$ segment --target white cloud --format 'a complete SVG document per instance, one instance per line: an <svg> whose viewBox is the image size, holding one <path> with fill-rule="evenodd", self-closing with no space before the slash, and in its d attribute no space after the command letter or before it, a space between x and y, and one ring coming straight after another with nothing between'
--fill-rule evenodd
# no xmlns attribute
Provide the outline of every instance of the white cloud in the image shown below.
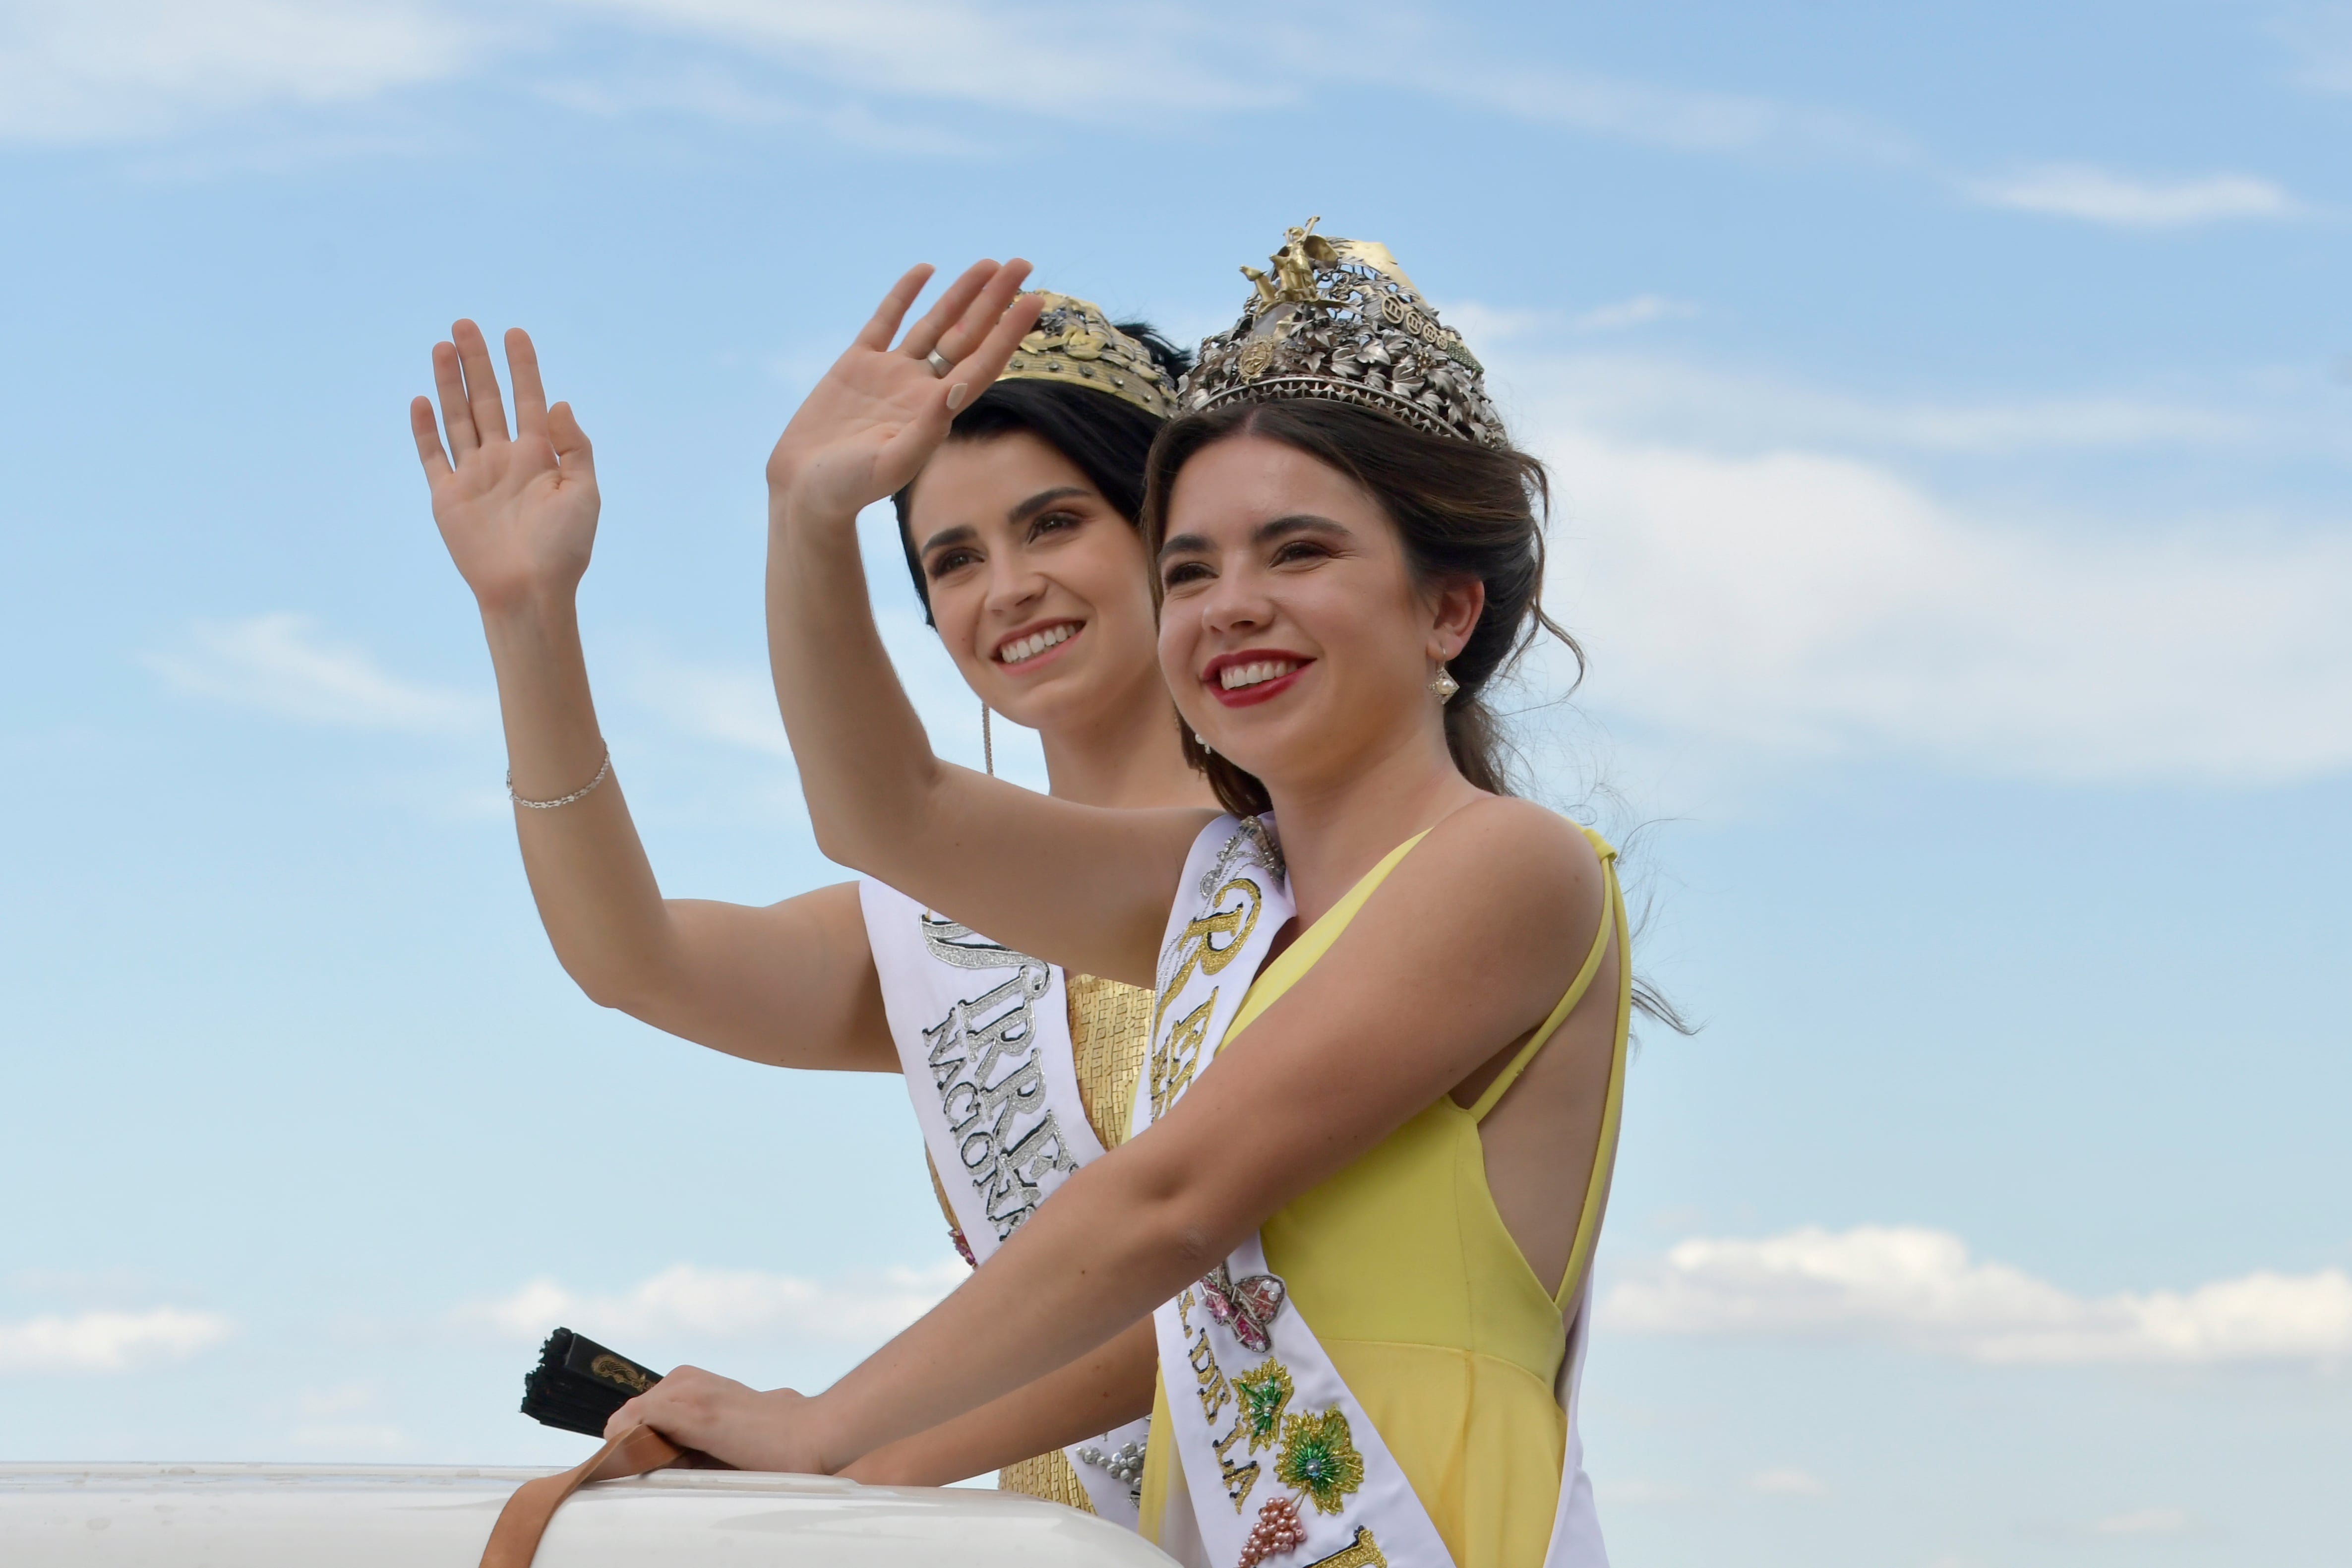
<svg viewBox="0 0 2352 1568"><path fill-rule="evenodd" d="M2301 57L2297 78L2303 85L2323 92L2352 93L2352 5L2335 0L2331 3L2296 5L2274 24L2273 31Z"/></svg>
<svg viewBox="0 0 2352 1568"><path fill-rule="evenodd" d="M231 621L194 623L186 647L148 658L146 663L176 689L257 709L302 721L360 729L429 733L460 732L477 728L489 716L488 704L470 695L406 681L382 669L366 653L322 641L310 616L279 611Z"/></svg>
<svg viewBox="0 0 2352 1568"><path fill-rule="evenodd" d="M1761 1471L1749 1477L1747 1483L1748 1489L1759 1494L1787 1496L1817 1497L1827 1495L1829 1489L1824 1482L1804 1470L1792 1468L1780 1468Z"/></svg>
<svg viewBox="0 0 2352 1568"><path fill-rule="evenodd" d="M1593 309L1578 315L1571 323L1578 331L1591 332L1623 330L1665 320L1689 319L1698 313L1696 304L1652 293L1645 293Z"/></svg>
<svg viewBox="0 0 2352 1568"><path fill-rule="evenodd" d="M2063 163L2040 166L2012 175L1964 182L1964 192L1981 204L2116 226L2155 229L2182 227L2225 221L2295 217L2305 209L2291 194L2271 181L2243 174L2228 174L2170 181L2138 180L2089 165Z"/></svg>
<svg viewBox="0 0 2352 1568"><path fill-rule="evenodd" d="M1334 50L1328 30L1255 11L1223 16L1202 7L1034 3L1018 6L961 0L568 0L678 36L724 39L849 89L1154 130L1147 115L1177 123L1302 101L1322 88L1383 89L1411 96L1447 100L1521 121L1561 125L1620 139L1696 151L1738 152L1771 148L1878 158L1904 155L1897 138L1851 118L1758 98L1689 91L1488 56L1463 36L1444 9L1399 5L1355 14L1355 46ZM1047 93L1035 88L1034 40L1044 37L1069 58L1150 62L1148 68L1063 74Z"/></svg>
<svg viewBox="0 0 2352 1568"><path fill-rule="evenodd" d="M598 113L686 111L733 121L811 123L849 142L940 155L972 152L967 128L912 125L838 96L1071 120L1155 136L1213 117L1295 105L1329 89L1452 102L1524 121L1561 125L1613 138L1703 152L1772 150L1876 158L1906 155L1895 137L1847 117L1756 98L1688 91L1499 57L1440 6L1397 5L1355 14L1351 47L1334 49L1328 29L1268 15L1163 4L1101 5L1046 0L509 0L461 6L449 0L215 0L200 7L157 0L28 0L0 23L0 139L65 142L164 135L203 119L281 104L340 104L495 68L544 100ZM1042 89L1035 63L1040 38L1062 58L1112 62L1102 69L1059 72ZM647 37L676 41L672 50L645 48Z"/></svg>
<svg viewBox="0 0 2352 1568"><path fill-rule="evenodd" d="M1444 321L1486 351L1505 343L1518 342L1555 328L1560 320L1558 311L1496 307L1478 300L1463 300L1444 302L1437 308ZM1231 321L1219 320L1210 330L1222 331Z"/></svg>
<svg viewBox="0 0 2352 1568"><path fill-rule="evenodd" d="M995 5L961 0L567 0L578 11L604 13L646 28L762 53L794 70L858 90L950 104L970 104L1062 117L1122 120L1144 129L1142 116L1181 110L1213 113L1264 105L1291 95L1280 73L1239 73L1205 67L1216 32L1213 21L1186 8L1171 6ZM1055 72L1050 91L1039 89L1035 49L1039 38L1051 38L1064 58L1150 61L1150 68Z"/></svg>
<svg viewBox="0 0 2352 1568"><path fill-rule="evenodd" d="M297 1405L303 1415L315 1418L344 1416L372 1410L380 1400L380 1387L370 1382L357 1381L324 1387L308 1387L298 1395Z"/></svg>
<svg viewBox="0 0 2352 1568"><path fill-rule="evenodd" d="M1777 151L1888 162L1908 158L1911 150L1899 135L1849 116L1756 97L1698 92L1609 78L1583 71L1487 59L1465 60L1435 37L1421 40L1417 48L1391 46L1379 55L1367 51L1353 58L1333 52L1318 37L1297 65L1344 78L1353 68L1370 79L1421 85L1465 103L1528 121L1557 124L1633 142L1691 151L1730 153ZM1381 58L1415 64L1375 69Z"/></svg>
<svg viewBox="0 0 2352 1568"><path fill-rule="evenodd" d="M791 750L781 719L771 678L765 670L689 665L667 659L648 660L634 683L634 696L687 733L769 756L790 759Z"/></svg>
<svg viewBox="0 0 2352 1568"><path fill-rule="evenodd" d="M824 1280L752 1270L709 1269L681 1264L664 1270L619 1296L583 1296L549 1279L535 1280L509 1296L468 1305L455 1314L460 1323L480 1326L518 1341L538 1340L560 1323L598 1339L644 1339L675 1334L723 1340L777 1334L860 1345L877 1342L910 1324L970 1275L966 1265L950 1258L929 1269L896 1268Z"/></svg>
<svg viewBox="0 0 2352 1568"><path fill-rule="evenodd" d="M2100 1520L2091 1527L2095 1534L2115 1536L2175 1535L2187 1533L2194 1528L2195 1521L2187 1511L2175 1508L2159 1508L2121 1514Z"/></svg>
<svg viewBox="0 0 2352 1568"><path fill-rule="evenodd" d="M1792 449L1741 458L1594 430L1574 405L1530 423L1531 445L1551 462L1558 492L1551 609L1584 636L1597 663L1586 698L1630 735L1663 741L1704 759L1906 753L1980 774L2074 781L2169 779L2250 785L2320 777L2352 766L2352 530L2051 528L1949 505L1890 469L1854 458Z"/></svg>
<svg viewBox="0 0 2352 1568"><path fill-rule="evenodd" d="M1924 402L1831 390L1766 374L1713 368L1659 355L1591 353L1542 358L1489 354L1505 383L1539 390L1527 423L1531 432L1563 424L1652 440L1685 441L1717 450L1749 451L1789 446L1822 445L1971 456L2116 450L2161 446L2224 449L2284 445L2348 449L2336 423L2311 431L2266 409L2263 418L2235 410L2113 395L1965 402ZM1493 341L1465 327L1465 335L1481 343Z"/></svg>
<svg viewBox="0 0 2352 1568"><path fill-rule="evenodd" d="M186 1358L225 1340L234 1330L232 1321L215 1314L159 1307L146 1311L88 1310L68 1315L52 1314L13 1322L0 1321L0 1372L121 1372L158 1362Z"/></svg>
<svg viewBox="0 0 2352 1568"><path fill-rule="evenodd" d="M289 1439L298 1447L336 1456L355 1455L373 1456L398 1453L409 1447L408 1436L401 1427L374 1422L301 1426L293 1431Z"/></svg>
<svg viewBox="0 0 2352 1568"><path fill-rule="evenodd" d="M2179 1291L2126 1292L2084 1298L2005 1264L1973 1258L1958 1237L1917 1226L1858 1226L1840 1233L1811 1226L1761 1240L1696 1238L1676 1245L1663 1260L1611 1288L1602 1305L1603 1321L1619 1331L1648 1333L1872 1340L1988 1364L2336 1363L2352 1354L2352 1278L2335 1268L2300 1277L2264 1271Z"/></svg>
<svg viewBox="0 0 2352 1568"><path fill-rule="evenodd" d="M459 13L409 0L210 0L195 5L169 0L16 0L0 18L0 139L53 143L104 141L165 133L196 120L273 105L346 102L453 74L476 54L485 37L478 25Z"/></svg>

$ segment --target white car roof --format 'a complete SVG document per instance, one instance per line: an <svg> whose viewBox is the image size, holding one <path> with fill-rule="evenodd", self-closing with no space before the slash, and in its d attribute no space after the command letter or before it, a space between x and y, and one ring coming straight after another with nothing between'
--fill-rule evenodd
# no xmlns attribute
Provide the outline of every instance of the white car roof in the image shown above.
<svg viewBox="0 0 2352 1568"><path fill-rule="evenodd" d="M0 1536L10 1568L476 1568L499 1508L519 1482L550 1471L522 1468L238 1464L0 1464ZM559 1510L537 1556L540 1568L688 1568L789 1563L812 1568L1170 1568L1171 1560L1129 1531L1050 1502L982 1489L867 1488L835 1478L709 1470L669 1470L585 1487Z"/></svg>

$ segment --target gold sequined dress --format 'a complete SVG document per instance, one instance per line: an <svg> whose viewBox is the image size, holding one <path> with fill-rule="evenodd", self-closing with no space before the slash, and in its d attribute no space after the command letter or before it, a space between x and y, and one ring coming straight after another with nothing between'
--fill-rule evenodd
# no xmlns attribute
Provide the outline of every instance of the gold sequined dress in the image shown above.
<svg viewBox="0 0 2352 1568"><path fill-rule="evenodd" d="M1106 1151L1126 1140L1137 1082L1148 1048L1152 992L1096 976L1065 973L1068 1019L1076 1073L1089 1123ZM1066 1454L1054 1450L1000 1470L998 1488L1062 1503L1089 1513L1095 1511ZM951 1231L961 1236L934 1165L931 1173L935 1192Z"/></svg>

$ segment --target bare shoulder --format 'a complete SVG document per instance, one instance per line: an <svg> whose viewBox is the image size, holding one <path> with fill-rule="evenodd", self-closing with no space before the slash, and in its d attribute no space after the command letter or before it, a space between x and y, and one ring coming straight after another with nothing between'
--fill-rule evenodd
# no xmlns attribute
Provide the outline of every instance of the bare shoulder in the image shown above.
<svg viewBox="0 0 2352 1568"><path fill-rule="evenodd" d="M1411 867L1424 887L1475 889L1478 899L1506 914L1545 913L1558 917L1589 916L1597 904L1601 875L1600 857L1588 835L1576 823L1537 803L1507 796L1487 796L1443 818L1399 868L1400 875Z"/></svg>

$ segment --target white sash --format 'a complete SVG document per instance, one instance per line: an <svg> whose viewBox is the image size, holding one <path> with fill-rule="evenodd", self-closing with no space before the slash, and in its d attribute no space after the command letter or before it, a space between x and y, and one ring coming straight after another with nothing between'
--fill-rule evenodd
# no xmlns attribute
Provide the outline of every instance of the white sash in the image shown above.
<svg viewBox="0 0 2352 1568"><path fill-rule="evenodd" d="M1266 1262L1258 1237L1253 1235L1223 1262L1153 1314L1177 1456L1205 1560L1218 1568L1246 1568L1268 1559L1320 1568L1450 1568L1450 1556L1401 1469ZM1278 848L1266 824L1223 816L1202 832L1189 856L1159 961L1150 1056L1135 1111L1137 1131L1167 1112L1211 1062L1276 935L1294 911Z"/></svg>
<svg viewBox="0 0 2352 1568"><path fill-rule="evenodd" d="M1592 1485L1581 1464L1582 1451L1580 1428L1580 1379L1590 1336L1591 1271L1589 1264L1586 1278L1579 1290L1575 1309L1569 1321L1567 1349L1555 1384L1555 1393L1567 1416L1562 1478L1544 1568L1609 1568Z"/></svg>
<svg viewBox="0 0 2352 1568"><path fill-rule="evenodd" d="M975 1267L986 1260L1074 1171L1105 1152L1087 1118L1074 1064L1064 977L1060 969L987 940L877 881L860 880L861 904L888 1025L927 1148ZM1148 1423L1139 1420L1065 1450L1098 1515L1132 1528L1139 1522L1136 1492Z"/></svg>
<svg viewBox="0 0 2352 1568"><path fill-rule="evenodd" d="M1215 1568L1451 1568L1452 1557L1402 1470L1269 1266L1255 1234L1212 1272L1153 1314L1181 1484L1170 1487L1171 1510L1184 1498L1190 1516L1163 1525L1162 1547ZM1295 910L1271 828L1225 816L1210 825L1192 847L1160 952L1150 1062L1137 1097L1137 1133L1176 1102L1213 1058L1275 937ZM1557 1389L1569 1419L1562 1480L1545 1568L1607 1568L1589 1481L1583 1473L1575 1400L1583 1360L1584 1297L1580 1294Z"/></svg>

